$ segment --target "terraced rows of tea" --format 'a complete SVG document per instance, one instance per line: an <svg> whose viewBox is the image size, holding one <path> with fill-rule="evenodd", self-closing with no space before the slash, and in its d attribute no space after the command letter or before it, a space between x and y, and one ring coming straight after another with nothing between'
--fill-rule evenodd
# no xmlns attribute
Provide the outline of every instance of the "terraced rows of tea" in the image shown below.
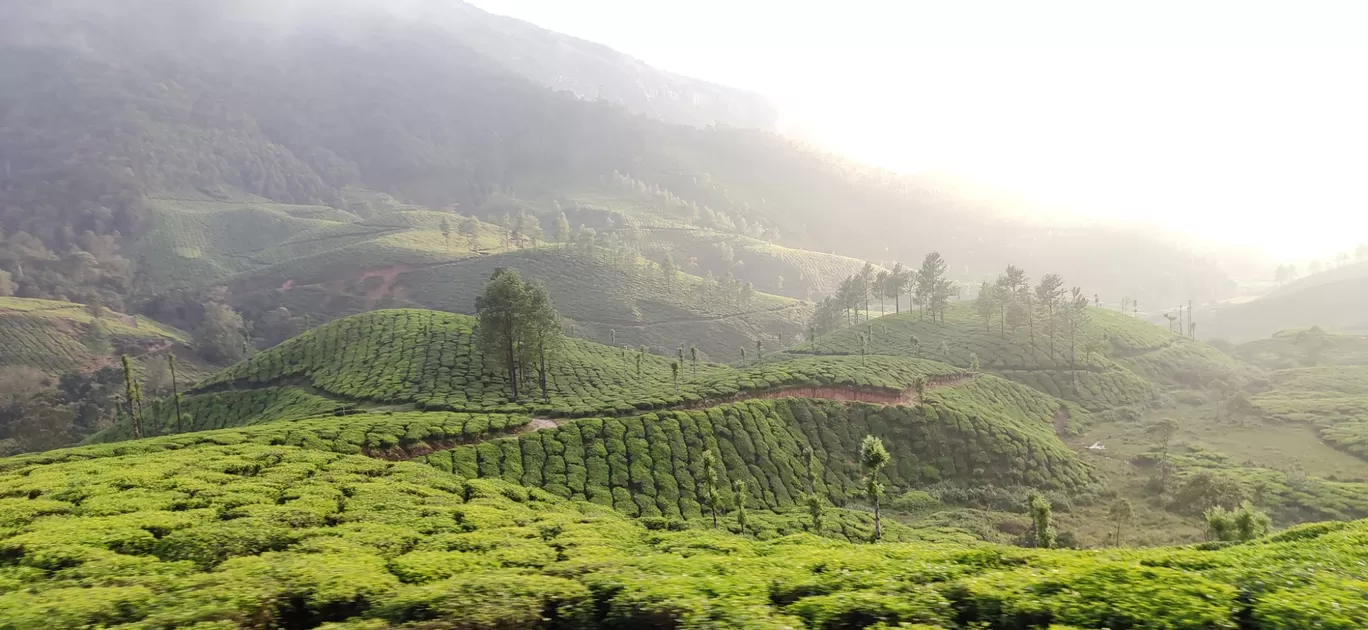
<svg viewBox="0 0 1368 630"><path fill-rule="evenodd" d="M570 338L551 363L548 380L549 402L534 391L518 402L510 401L506 377L491 358L483 356L473 335L474 318L435 311L392 310L371 312L331 322L217 374L191 393L209 393L225 389L273 386L301 378L325 393L350 400L416 404L426 409L505 411L524 410L551 416L618 414L725 399L746 391L802 386L845 386L901 393L921 378L954 375L957 369L930 361L891 357L781 357L742 368L685 360L676 389L669 358Z"/></svg>
<svg viewBox="0 0 1368 630"><path fill-rule="evenodd" d="M1093 411L1152 402L1160 384L1179 382L1192 386L1233 375L1243 369L1236 361L1205 344L1178 337L1152 325L1109 310L1089 308L1089 320L1076 340L1076 371L1072 369L1068 334L1056 332L1052 356L1047 321L1037 319L1034 342L1028 327L1003 333L995 321L988 327L967 302L952 303L942 324L913 312L884 316L836 331L795 347L788 352L821 355L859 355L863 336L865 353L923 357L966 368L977 362L982 367L1055 396L1075 401Z"/></svg>
<svg viewBox="0 0 1368 630"><path fill-rule="evenodd" d="M124 316L113 312L102 318L109 336L102 341L109 346L98 353L84 342L87 330L94 318L83 305L54 301L17 298L0 298L0 366L22 366L35 368L54 375L86 367L115 350L127 349L136 354L138 348L187 341L184 334L142 318L136 318L137 327L125 323Z"/></svg>
<svg viewBox="0 0 1368 630"><path fill-rule="evenodd" d="M703 513L702 454L705 449L717 453L724 488L732 481L744 481L764 508L789 508L799 503L809 484L805 453L812 449L819 463L812 482L814 489L841 506L863 493L862 474L856 463L860 440L868 434L884 438L895 460L884 478L891 488L902 490L942 481L1077 490L1094 482L1091 471L1055 436L1048 418L1030 417L1012 405L984 404L979 397L986 390L998 390L1008 397L1019 396L1021 387L987 376L975 389L928 395L926 405L881 407L802 399L739 403L688 412L661 412L623 418L570 420L557 428L435 453L423 461L465 477L485 477L544 488L556 495L604 504L633 516L697 518Z"/></svg>

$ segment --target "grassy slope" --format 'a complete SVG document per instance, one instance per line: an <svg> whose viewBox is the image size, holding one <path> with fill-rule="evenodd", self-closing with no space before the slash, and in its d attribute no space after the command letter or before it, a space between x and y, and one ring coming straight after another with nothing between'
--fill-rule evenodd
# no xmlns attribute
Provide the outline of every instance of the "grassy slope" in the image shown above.
<svg viewBox="0 0 1368 630"><path fill-rule="evenodd" d="M83 305L63 302L17 298L0 298L0 352L0 366L26 366L55 374L94 366L112 354L97 354L81 342L85 332L94 319ZM109 330L109 341L112 353L124 351L134 355L163 344L188 343L185 333L157 324L143 317L132 318L112 312L102 317Z"/></svg>
<svg viewBox="0 0 1368 630"><path fill-rule="evenodd" d="M1360 457L1368 458L1368 366L1343 366L1286 370L1270 374L1271 390L1255 396L1252 401L1256 409L1266 417L1279 421L1311 424L1325 442Z"/></svg>
<svg viewBox="0 0 1368 630"><path fill-rule="evenodd" d="M801 298L807 297L809 289L815 296L835 292L843 279L860 272L866 261L839 255L786 247L755 238L690 227L690 228L645 229L649 257L659 261L667 252L682 266L696 260L698 267L686 267L691 271L701 274L709 270L718 276L730 271L740 277L754 282L758 290ZM728 262L720 257L718 245L725 242L732 250L734 258ZM783 286L778 285L782 276Z"/></svg>
<svg viewBox="0 0 1368 630"><path fill-rule="evenodd" d="M423 466L279 446L208 445L152 454L20 466L0 475L0 614L10 628L59 628L132 624L150 627L280 625L376 628L418 621L472 628L556 628L564 626L810 628L846 627L847 620L923 623L933 627L1027 628L1055 622L1063 627L1278 628L1357 628L1368 622L1368 558L1361 543L1368 524L1326 524L1284 533L1276 538L1211 552L1190 548L1070 552L939 543L856 545L801 535L761 542L723 532L658 530L602 508L495 481L467 480Z"/></svg>
<svg viewBox="0 0 1368 630"><path fill-rule="evenodd" d="M790 352L814 354L859 354L861 333L868 337L867 353L925 357L968 368L976 358L981 367L1058 397L1073 400L1092 410L1149 403L1161 387L1180 383L1195 385L1230 376L1241 369L1236 361L1205 344L1184 339L1144 322L1104 309L1090 309L1090 320L1080 335L1077 353L1077 393L1073 390L1068 336L1061 332L1055 337L1055 353L1051 354L1046 322L1038 320L1034 345L1027 327L1003 335L995 324L988 330L968 302L952 303L943 324L924 319L915 312L884 316L830 333L812 342L796 346ZM1095 340L1097 352L1087 353L1084 339Z"/></svg>

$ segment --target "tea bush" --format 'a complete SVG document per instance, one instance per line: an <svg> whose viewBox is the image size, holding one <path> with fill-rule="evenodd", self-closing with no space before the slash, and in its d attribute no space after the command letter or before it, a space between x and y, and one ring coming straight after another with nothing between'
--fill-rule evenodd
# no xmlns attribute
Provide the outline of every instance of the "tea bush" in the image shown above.
<svg viewBox="0 0 1368 630"><path fill-rule="evenodd" d="M602 507L499 481L464 479L424 466L284 446L200 444L172 450L57 463L0 464L0 626L16 629L102 627L560 628L583 627L782 628L908 627L913 628L1359 628L1368 622L1368 523L1356 522L1288 540L1268 539L1206 551L1190 548L1052 551L967 544L936 534L915 543L856 544L799 533L759 540L720 529L681 529L664 521L631 520Z"/></svg>

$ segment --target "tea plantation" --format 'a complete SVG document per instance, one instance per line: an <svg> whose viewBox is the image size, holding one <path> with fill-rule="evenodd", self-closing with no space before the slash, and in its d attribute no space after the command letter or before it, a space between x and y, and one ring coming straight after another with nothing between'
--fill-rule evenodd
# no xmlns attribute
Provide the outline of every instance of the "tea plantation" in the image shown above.
<svg viewBox="0 0 1368 630"><path fill-rule="evenodd" d="M599 503L632 516L697 518L703 509L702 456L705 449L717 454L723 488L738 480L746 483L758 507L787 508L800 503L809 485L837 505L859 500L863 474L854 460L862 437L875 434L888 444L895 463L883 473L891 493L943 481L1070 490L1081 489L1094 481L1090 469L1054 436L1047 417L1035 417L975 403L979 392L947 388L929 396L924 405L884 407L795 399L723 405L699 411L653 413L638 417L578 420L544 431L435 453L424 459L433 466L468 477L501 478L512 483L544 488L556 495ZM1007 396L1020 387L988 376L994 383L975 387L1005 390ZM811 449L818 463L810 480L805 455Z"/></svg>
<svg viewBox="0 0 1368 630"><path fill-rule="evenodd" d="M467 479L424 466L285 446L208 445L87 460L0 466L0 623L9 628L141 627L516 628L853 628L881 624L917 628L1359 628L1368 622L1368 523L1328 523L1299 527L1262 540L1236 546L1078 551L1044 551L950 542L853 544L801 533L762 541L721 530L658 528L652 520L632 520L604 507L494 480Z"/></svg>
<svg viewBox="0 0 1368 630"><path fill-rule="evenodd" d="M117 313L108 313L100 319L108 333L96 343L87 333L94 318L83 305L56 301L4 297L0 299L0 359L0 367L11 366L31 367L53 375L92 366L97 361L119 350L137 354L144 348L188 342L186 334L142 318L128 318Z"/></svg>

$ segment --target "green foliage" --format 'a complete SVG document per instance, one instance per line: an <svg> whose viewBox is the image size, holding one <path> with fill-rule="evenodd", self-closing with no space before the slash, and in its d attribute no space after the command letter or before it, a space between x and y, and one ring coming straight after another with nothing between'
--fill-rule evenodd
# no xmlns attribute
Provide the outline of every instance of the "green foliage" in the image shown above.
<svg viewBox="0 0 1368 630"><path fill-rule="evenodd" d="M1368 621L1363 521L1213 550L1180 549L1049 551L966 544L961 538L929 532L915 544L859 545L787 531L785 514L758 513L748 520L749 537L626 518L588 502L569 502L540 491L492 481L462 479L431 468L285 446L200 444L93 459L0 461L0 620L17 629L128 625L162 627L274 625L375 628L409 624L465 628L660 627L882 627L1083 628L1356 628ZM862 518L858 513L840 512L831 530Z"/></svg>
<svg viewBox="0 0 1368 630"><path fill-rule="evenodd" d="M1246 542L1266 535L1271 530L1271 520L1268 515L1255 508L1246 500L1238 508L1231 510L1219 506L1210 508L1203 514L1207 527L1208 535L1211 540L1226 542Z"/></svg>

